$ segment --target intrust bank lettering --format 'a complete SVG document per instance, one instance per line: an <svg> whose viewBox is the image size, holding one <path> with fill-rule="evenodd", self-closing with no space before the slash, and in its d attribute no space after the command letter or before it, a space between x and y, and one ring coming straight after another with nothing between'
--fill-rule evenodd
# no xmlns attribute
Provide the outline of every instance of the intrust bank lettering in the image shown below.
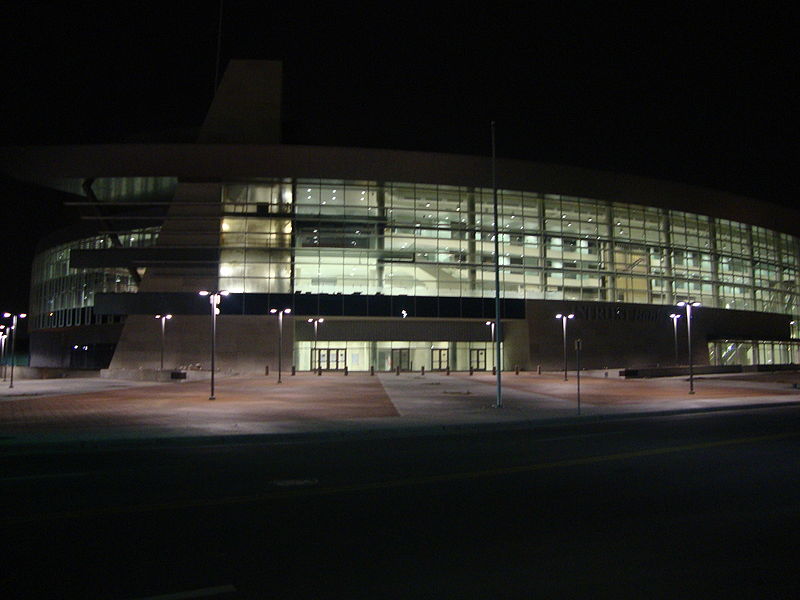
<svg viewBox="0 0 800 600"><path fill-rule="evenodd" d="M651 307L638 307L606 305L596 305L588 304L578 306L575 311L576 317L583 320L606 321L618 320L626 321L649 322L656 322L664 319L659 309Z"/></svg>

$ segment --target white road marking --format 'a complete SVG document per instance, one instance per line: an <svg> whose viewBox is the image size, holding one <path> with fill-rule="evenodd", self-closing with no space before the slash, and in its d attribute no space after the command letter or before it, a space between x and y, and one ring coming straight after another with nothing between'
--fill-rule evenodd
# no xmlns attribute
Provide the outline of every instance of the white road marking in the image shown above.
<svg viewBox="0 0 800 600"><path fill-rule="evenodd" d="M315 478L309 479L298 479L276 480L272 481L271 484L280 487L301 487L317 485L319 482L319 480Z"/></svg>
<svg viewBox="0 0 800 600"><path fill-rule="evenodd" d="M223 594L236 592L236 588L231 584L224 585L180 592L161 595L143 597L136 600L180 600L215 596Z"/></svg>
<svg viewBox="0 0 800 600"><path fill-rule="evenodd" d="M53 473L29 475L13 476L0 478L0 482L21 481L43 479L72 478L75 477L83 477L96 474L98 472L67 472L65 473Z"/></svg>

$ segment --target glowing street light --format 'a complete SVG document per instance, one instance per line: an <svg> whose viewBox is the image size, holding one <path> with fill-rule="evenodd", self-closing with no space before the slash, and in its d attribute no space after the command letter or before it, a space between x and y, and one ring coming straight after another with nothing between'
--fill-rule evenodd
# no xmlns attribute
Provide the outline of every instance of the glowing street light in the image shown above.
<svg viewBox="0 0 800 600"><path fill-rule="evenodd" d="M494 321L487 321L486 320L485 325L490 327L491 331L491 342L493 347L494 347L495 341L495 334L496 330L495 323ZM495 365L495 369L499 369L499 365ZM494 360L496 361L496 354Z"/></svg>
<svg viewBox="0 0 800 600"><path fill-rule="evenodd" d="M484 325L492 327L491 328L491 340L493 344L495 340L495 323L492 321L486 321Z"/></svg>
<svg viewBox="0 0 800 600"><path fill-rule="evenodd" d="M161 336L160 359L160 370L164 370L164 358L165 336L165 322L173 317L171 314L166 314L164 315L155 315L155 318L161 322Z"/></svg>
<svg viewBox="0 0 800 600"><path fill-rule="evenodd" d="M314 341L312 361L312 369L319 370L321 370L317 354L317 347L318 325L324 323L324 318L311 318L307 319L307 323L313 323L314 331ZM314 365L315 361L317 364L316 369L315 369Z"/></svg>
<svg viewBox="0 0 800 600"><path fill-rule="evenodd" d="M701 303L693 301L682 301L677 303L677 307L684 307L686 312L687 324L687 336L689 360L689 377L690 389L689 394L694 394L693 375L692 339L691 336L691 329L692 307L701 307Z"/></svg>
<svg viewBox="0 0 800 600"><path fill-rule="evenodd" d="M681 316L680 314L672 313L669 316L673 323L674 335L674 342L675 364L677 365L679 364L678 349L678 341L677 324L678 320Z"/></svg>
<svg viewBox="0 0 800 600"><path fill-rule="evenodd" d="M281 378L282 362L282 341L283 315L292 313L290 308L286 308L279 310L272 307L269 312L272 314L276 314L278 318L279 333L278 344L278 383L282 382Z"/></svg>
<svg viewBox="0 0 800 600"><path fill-rule="evenodd" d="M211 313L211 369L210 392L209 400L215 400L215 349L216 327L216 318L220 311L218 307L222 296L226 296L230 293L224 290L220 291L212 291L203 290L199 291L199 296L208 296L210 301Z"/></svg>
<svg viewBox="0 0 800 600"><path fill-rule="evenodd" d="M567 381L567 370L568 366L567 359L567 344L566 340L567 330L567 321L573 319L574 319L575 315L571 313L569 314L562 314L560 313L555 316L556 319L561 319L562 323L563 339L563 346L564 368L564 381Z"/></svg>
<svg viewBox="0 0 800 600"><path fill-rule="evenodd" d="M15 359L15 346L17 335L17 328L18 318L23 320L27 316L25 313L13 314L6 312L2 314L4 318L12 318L11 333L11 362L10 383L9 388L13 388Z"/></svg>

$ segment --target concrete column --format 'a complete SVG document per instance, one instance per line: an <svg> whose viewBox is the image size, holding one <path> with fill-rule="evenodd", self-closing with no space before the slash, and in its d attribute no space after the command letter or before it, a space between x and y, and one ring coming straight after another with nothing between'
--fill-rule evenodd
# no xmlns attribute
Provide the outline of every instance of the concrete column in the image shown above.
<svg viewBox="0 0 800 600"><path fill-rule="evenodd" d="M783 246L780 234L777 232L773 232L774 238L774 242L778 259L778 275L780 279L777 284L778 299L780 303L779 312L787 312L787 288L784 277Z"/></svg>
<svg viewBox="0 0 800 600"><path fill-rule="evenodd" d="M383 291L384 287L385 269L384 263L385 239L385 235L387 219L385 195L385 186L383 182L377 182L376 200L377 206L377 214L378 220L375 231L377 257L376 270L376 291Z"/></svg>
<svg viewBox="0 0 800 600"><path fill-rule="evenodd" d="M616 278L614 234L614 219L611 202L608 202L606 208L607 232L607 241L601 243L606 244L605 253L605 263L607 276L606 287L609 297L605 299L610 302L617 302L616 291Z"/></svg>
<svg viewBox="0 0 800 600"><path fill-rule="evenodd" d="M477 286L477 276L476 278L477 269L476 265L478 262L476 254L476 218L475 214L476 206L474 188L469 188L467 195L467 237L468 241L467 254L467 261L470 266L468 270L469 282L469 290L476 290Z"/></svg>
<svg viewBox="0 0 800 600"><path fill-rule="evenodd" d="M547 276L547 243L545 211L544 198L540 197L538 200L539 222L539 229L540 233L539 237L540 245L540 285L542 293L542 298L546 298Z"/></svg>
<svg viewBox="0 0 800 600"><path fill-rule="evenodd" d="M296 216L297 184L295 179L293 178L290 186L291 204L289 207L289 217L291 221L290 248L289 247L290 263L290 292L294 292L295 288L295 253L294 249L296 244L296 230L295 232ZM284 200L281 197L281 202Z"/></svg>
<svg viewBox="0 0 800 600"><path fill-rule="evenodd" d="M668 209L662 209L662 226L664 234L663 246L664 250L664 268L665 272L664 276L668 285L667 290L667 300L668 304L675 304L674 285L672 263L671 221Z"/></svg>
<svg viewBox="0 0 800 600"><path fill-rule="evenodd" d="M709 251L711 260L712 276L712 286L713 306L720 309L719 288L719 257L717 249L716 232L716 219L712 217L708 217L709 221Z"/></svg>
<svg viewBox="0 0 800 600"><path fill-rule="evenodd" d="M750 290L752 306L750 310L758 310L756 303L756 295L755 286L756 288L755 270L754 242L752 230L752 226L747 224L747 231L749 250L750 277L751 281Z"/></svg>

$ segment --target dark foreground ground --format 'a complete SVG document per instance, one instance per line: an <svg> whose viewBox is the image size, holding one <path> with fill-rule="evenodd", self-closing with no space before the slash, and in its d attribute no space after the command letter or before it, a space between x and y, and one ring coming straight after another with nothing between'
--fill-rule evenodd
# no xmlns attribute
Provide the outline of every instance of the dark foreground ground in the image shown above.
<svg viewBox="0 0 800 600"><path fill-rule="evenodd" d="M796 565L800 542L800 407L782 407L665 417L596 421L516 429L353 438L307 437L275 443L268 437L210 445L153 443L31 454L7 447L0 456L0 536L4 549L0 586L2 598L466 598L796 598L799 581Z"/></svg>

